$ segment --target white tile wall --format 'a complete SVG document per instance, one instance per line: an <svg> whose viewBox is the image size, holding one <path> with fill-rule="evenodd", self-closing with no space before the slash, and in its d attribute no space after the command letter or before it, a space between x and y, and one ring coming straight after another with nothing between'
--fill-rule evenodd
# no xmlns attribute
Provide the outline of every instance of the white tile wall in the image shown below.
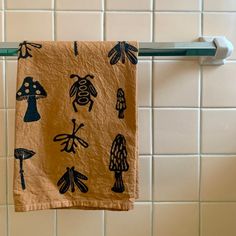
<svg viewBox="0 0 236 236"><path fill-rule="evenodd" d="M156 236L174 236L172 235L179 236L199 236L199 226L198 228L199 221L198 214L199 216L198 209L198 203L154 203L154 222L153 235ZM168 223L171 222L171 225Z"/></svg>
<svg viewBox="0 0 236 236"><path fill-rule="evenodd" d="M16 58L0 58L0 236L76 236L80 235L91 236L236 236L236 230L236 112L236 53L234 53L224 66L200 66L196 60L183 58L156 58L144 57L140 58L138 66L139 142L139 172L140 196L133 211L127 212L69 210L53 210L22 213L15 213L12 194L13 170L14 127L16 79ZM201 35L226 35L236 47L236 0L230 0L108 0L92 0L88 1L76 0L0 0L0 41L43 40L126 40L151 41L195 41Z"/></svg>

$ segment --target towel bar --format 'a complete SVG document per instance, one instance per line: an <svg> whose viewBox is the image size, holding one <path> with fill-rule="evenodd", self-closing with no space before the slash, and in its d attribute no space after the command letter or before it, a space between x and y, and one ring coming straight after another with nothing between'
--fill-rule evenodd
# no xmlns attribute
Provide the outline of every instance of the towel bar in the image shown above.
<svg viewBox="0 0 236 236"><path fill-rule="evenodd" d="M231 42L221 35L220 37L204 37L200 38L198 42L162 42L158 43L156 42L152 43L146 42L139 42L139 56L182 56L201 57L201 64L210 64L215 65L224 64L224 59L231 55L233 48ZM19 43L9 42L2 42L0 45L0 56L16 56Z"/></svg>

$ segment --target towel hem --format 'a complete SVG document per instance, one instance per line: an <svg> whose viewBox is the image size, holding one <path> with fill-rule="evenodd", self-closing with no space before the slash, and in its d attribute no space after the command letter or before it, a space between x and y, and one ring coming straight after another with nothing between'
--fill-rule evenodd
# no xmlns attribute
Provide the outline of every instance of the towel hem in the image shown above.
<svg viewBox="0 0 236 236"><path fill-rule="evenodd" d="M79 200L71 201L67 200L69 201L52 201L41 203L22 205L16 205L15 203L15 212L22 212L38 210L55 209L81 209L94 210L98 210L127 211L133 209L134 202L132 200L128 200L124 202L124 200L120 201L95 201L97 202L85 200Z"/></svg>

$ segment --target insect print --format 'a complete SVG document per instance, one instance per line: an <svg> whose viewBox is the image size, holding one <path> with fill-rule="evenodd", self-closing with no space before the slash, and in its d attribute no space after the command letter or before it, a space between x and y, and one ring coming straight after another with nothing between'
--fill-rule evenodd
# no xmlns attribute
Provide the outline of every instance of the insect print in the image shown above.
<svg viewBox="0 0 236 236"><path fill-rule="evenodd" d="M137 64L138 61L137 58L133 52L138 52L138 49L130 44L124 41L120 42L120 41L109 51L108 55L109 59L111 56L110 63L112 65L116 64L121 58L121 61L124 65L125 61L125 54L129 60L133 64Z"/></svg>
<svg viewBox="0 0 236 236"><path fill-rule="evenodd" d="M72 119L73 125L73 130L71 134L64 134L66 133L60 134L55 136L53 140L54 142L61 141L62 141L61 145L64 145L64 148L60 150L62 151L60 152L65 151L69 153L71 152L75 153L75 149L78 145L78 143L85 148L86 148L89 146L87 142L82 139L78 136L76 134L80 128L81 128L85 125L82 123L79 125L77 124L75 119Z"/></svg>
<svg viewBox="0 0 236 236"><path fill-rule="evenodd" d="M94 101L90 98L92 97L90 96L97 97L97 92L94 86L93 85L87 78L88 77L92 79L94 78L94 76L89 74L84 77L79 77L81 76L73 74L69 77L72 78L77 78L77 80L72 86L69 93L70 93L70 97L75 97L74 101L72 102L73 106L75 112L78 112L76 105L77 104L83 106L89 103L90 103L89 108L89 112L90 112L93 106Z"/></svg>
<svg viewBox="0 0 236 236"><path fill-rule="evenodd" d="M42 45L41 44L26 42L28 41L23 41L23 42L19 44L18 55L18 59L22 58L26 59L24 58L32 57L32 54L30 53L32 49L31 49L32 47L40 49L41 47L42 49Z"/></svg>
<svg viewBox="0 0 236 236"><path fill-rule="evenodd" d="M81 192L85 193L88 191L88 187L79 179L88 180L88 179L86 176L79 172L74 169L74 166L70 167L72 168L67 167L66 170L66 171L57 183L57 186L61 186L59 190L60 193L63 194L67 192L70 186L71 190L71 192L74 192L75 190L75 183Z"/></svg>

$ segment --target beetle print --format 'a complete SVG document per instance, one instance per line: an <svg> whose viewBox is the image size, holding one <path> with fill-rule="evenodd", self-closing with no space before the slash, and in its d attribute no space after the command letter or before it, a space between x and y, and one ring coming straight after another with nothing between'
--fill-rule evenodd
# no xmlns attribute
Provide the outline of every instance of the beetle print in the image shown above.
<svg viewBox="0 0 236 236"><path fill-rule="evenodd" d="M88 191L88 187L79 179L88 180L88 179L86 176L79 172L74 169L74 166L70 167L72 168L67 167L66 170L66 171L57 183L57 186L61 186L59 190L60 193L63 194L67 192L70 186L71 188L71 192L73 192L75 191L75 187L74 182L81 192L85 193Z"/></svg>
<svg viewBox="0 0 236 236"><path fill-rule="evenodd" d="M85 125L82 123L79 125L78 126L75 119L72 119L73 125L73 129L72 134L64 134L66 133L60 134L55 136L53 140L55 142L60 141L64 141L60 144L63 145L65 145L63 149L60 152L65 151L69 153L71 152L75 153L75 147L77 147L78 146L76 142L76 141L82 146L85 148L86 148L89 146L87 142L82 139L78 136L76 134L80 128L81 128Z"/></svg>
<svg viewBox="0 0 236 236"><path fill-rule="evenodd" d="M72 86L69 93L70 93L70 97L75 97L74 101L72 102L73 106L75 112L78 112L76 105L77 104L83 106L89 103L90 103L88 112L89 111L90 112L93 106L94 101L90 98L92 97L90 96L97 97L97 92L95 88L91 82L87 79L88 77L92 79L94 78L94 76L89 74L84 77L79 77L81 76L73 74L69 77L72 78L77 78L77 80Z"/></svg>
<svg viewBox="0 0 236 236"><path fill-rule="evenodd" d="M23 42L19 44L18 55L18 61L21 58L25 59L29 57L32 57L32 54L30 53L32 49L30 48L33 47L38 49L42 48L42 45L41 44L33 43L25 41L23 41Z"/></svg>
<svg viewBox="0 0 236 236"><path fill-rule="evenodd" d="M111 56L110 63L112 65L116 64L121 58L121 61L124 65L125 61L125 54L129 60L132 64L136 64L138 63L138 59L137 58L133 52L138 52L138 49L130 44L124 41L120 42L120 41L109 51L108 55L109 59Z"/></svg>

